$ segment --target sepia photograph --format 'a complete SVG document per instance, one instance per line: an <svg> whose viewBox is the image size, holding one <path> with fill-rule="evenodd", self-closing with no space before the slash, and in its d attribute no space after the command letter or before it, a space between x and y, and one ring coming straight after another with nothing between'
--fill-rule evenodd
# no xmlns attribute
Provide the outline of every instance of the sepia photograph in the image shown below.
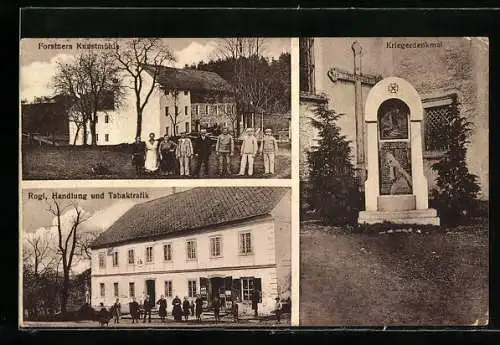
<svg viewBox="0 0 500 345"><path fill-rule="evenodd" d="M299 42L300 88L300 155L299 160L300 190L300 326L485 326L489 321L489 40L485 37L358 37L354 38L300 37Z"/></svg>
<svg viewBox="0 0 500 345"><path fill-rule="evenodd" d="M21 328L43 328L220 327L277 327L290 326L291 304L291 187L232 187L88 188L27 188L22 191L22 222L19 236L22 255L20 277Z"/></svg>
<svg viewBox="0 0 500 345"><path fill-rule="evenodd" d="M22 176L24 180L146 179L197 178L291 178L291 38L243 38L122 38L118 39L78 38L65 39L55 38L39 39L27 38L20 40L20 89Z"/></svg>

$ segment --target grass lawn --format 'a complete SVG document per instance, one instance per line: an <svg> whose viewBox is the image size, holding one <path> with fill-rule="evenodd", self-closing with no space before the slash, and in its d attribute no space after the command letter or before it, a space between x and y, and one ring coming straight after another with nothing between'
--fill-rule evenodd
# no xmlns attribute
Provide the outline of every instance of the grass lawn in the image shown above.
<svg viewBox="0 0 500 345"><path fill-rule="evenodd" d="M180 178L176 176L163 176L154 174L137 177L131 162L131 155L116 147L76 147L72 146L52 147L23 148L22 152L23 174L23 179L29 180L62 179L129 179L142 178L147 179L170 178ZM275 176L265 176L262 156L257 156L254 165L254 178L291 178L291 164L290 151L286 149L281 149L275 160ZM92 174L91 167L100 163L104 164L110 169L110 174L102 175ZM209 161L210 167L209 178L219 178L216 174L217 170L216 155L212 154ZM232 160L233 179L239 176L233 176L239 172L240 156L235 155ZM193 159L192 168L196 167L197 162Z"/></svg>
<svg viewBox="0 0 500 345"><path fill-rule="evenodd" d="M474 224L426 233L350 233L341 228L330 227L312 222L301 223L300 278L300 319L303 326L336 325L355 326L366 325L459 325L486 324L488 312L488 221L480 217Z"/></svg>

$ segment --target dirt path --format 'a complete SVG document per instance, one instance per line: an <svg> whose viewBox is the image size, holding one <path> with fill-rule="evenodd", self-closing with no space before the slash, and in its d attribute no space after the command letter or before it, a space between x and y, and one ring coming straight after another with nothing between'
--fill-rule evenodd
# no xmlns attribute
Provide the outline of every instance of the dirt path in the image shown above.
<svg viewBox="0 0 500 345"><path fill-rule="evenodd" d="M465 324L484 323L488 302L488 270L487 237L475 234L399 234L390 235L347 234L340 231L336 233L326 232L328 228L316 225L302 226L301 238L300 297L300 317L302 325L420 325Z"/></svg>

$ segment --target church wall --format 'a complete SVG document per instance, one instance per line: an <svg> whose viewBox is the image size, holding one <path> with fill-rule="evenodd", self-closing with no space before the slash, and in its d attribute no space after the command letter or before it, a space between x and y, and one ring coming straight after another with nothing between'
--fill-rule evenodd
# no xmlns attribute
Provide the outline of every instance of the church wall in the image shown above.
<svg viewBox="0 0 500 345"><path fill-rule="evenodd" d="M340 81L332 82L326 73L334 66L352 73L354 69L354 60L351 45L357 39L363 48L361 66L363 74L379 75L383 77L398 76L411 82L423 98L430 94L437 95L457 91L462 105L462 112L475 125L471 136L467 159L470 171L478 176L481 187L480 199L488 199L488 149L488 134L489 117L488 112L488 45L477 39L457 38L440 39L428 38L423 39L379 38L315 38L314 45L316 94L324 94L328 97L331 107L343 115L338 122L348 140L352 141L354 163L356 161L355 122L354 110L355 106L354 83ZM312 114L313 104L305 98L301 98L300 114L301 138L300 177L306 179L307 172L305 152L316 132L308 124L307 117ZM442 47L434 48L394 49L388 48L388 43L421 41L442 43ZM436 174L430 166L437 159L426 159L425 168L429 184L429 189L433 188ZM362 90L363 108L370 86L364 85Z"/></svg>

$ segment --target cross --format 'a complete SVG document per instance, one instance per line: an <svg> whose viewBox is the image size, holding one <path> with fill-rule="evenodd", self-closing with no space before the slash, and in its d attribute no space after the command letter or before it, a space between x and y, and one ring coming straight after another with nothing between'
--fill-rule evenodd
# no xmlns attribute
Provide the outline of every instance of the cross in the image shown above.
<svg viewBox="0 0 500 345"><path fill-rule="evenodd" d="M342 82L354 83L355 89L355 109L356 131L356 167L357 167L361 185L362 187L366 176L365 159L365 146L364 123L363 108L362 85L374 86L378 81L382 80L382 76L378 75L374 75L362 74L361 65L361 59L362 47L356 40L352 45L353 56L354 60L354 74L336 67L332 67L327 73L328 76L333 83Z"/></svg>

